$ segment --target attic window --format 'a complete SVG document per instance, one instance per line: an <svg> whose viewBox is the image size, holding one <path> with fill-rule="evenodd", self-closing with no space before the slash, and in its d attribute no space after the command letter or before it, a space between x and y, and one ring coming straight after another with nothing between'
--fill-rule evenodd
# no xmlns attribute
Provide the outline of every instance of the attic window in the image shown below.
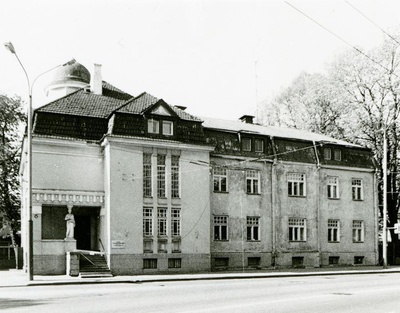
<svg viewBox="0 0 400 313"><path fill-rule="evenodd" d="M173 134L173 122L171 121L162 120L154 119L149 119L148 122L148 133L151 134L159 134L167 136L172 136Z"/></svg>
<svg viewBox="0 0 400 313"><path fill-rule="evenodd" d="M148 121L148 133L157 134L159 133L159 122L158 120L150 119Z"/></svg>
<svg viewBox="0 0 400 313"><path fill-rule="evenodd" d="M339 150L335 149L334 152L334 157L335 161L341 161L341 150Z"/></svg>

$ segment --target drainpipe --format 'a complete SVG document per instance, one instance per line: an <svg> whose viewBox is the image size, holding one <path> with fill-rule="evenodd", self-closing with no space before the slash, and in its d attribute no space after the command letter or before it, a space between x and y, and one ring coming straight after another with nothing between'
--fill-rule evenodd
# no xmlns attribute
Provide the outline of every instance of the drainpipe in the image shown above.
<svg viewBox="0 0 400 313"><path fill-rule="evenodd" d="M276 167L277 163L277 155L273 138L273 136L270 136L271 144L274 157L274 161L271 168L271 203L272 225L272 255L274 262L274 267L277 267L276 260L277 253L276 248L276 225L275 218L276 220L276 215L275 208L276 210L275 200L276 202L275 193L277 181Z"/></svg>
<svg viewBox="0 0 400 313"><path fill-rule="evenodd" d="M321 172L320 170L321 166L315 141L313 141L314 151L316 159L317 180L316 181L316 206L317 213L316 211L317 218L316 229L317 237L317 241L318 259L319 257L318 264L320 268L321 266L321 250L320 239L321 237L319 223L320 225L320 198L321 200L320 192L320 188Z"/></svg>

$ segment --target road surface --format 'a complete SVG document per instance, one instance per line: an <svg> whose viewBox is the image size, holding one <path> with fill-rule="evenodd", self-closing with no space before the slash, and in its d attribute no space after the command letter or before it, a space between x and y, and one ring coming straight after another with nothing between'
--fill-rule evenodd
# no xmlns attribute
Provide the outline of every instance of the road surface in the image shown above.
<svg viewBox="0 0 400 313"><path fill-rule="evenodd" d="M240 279L146 283L73 285L53 286L18 287L0 288L0 312L7 312L30 313L39 312L43 313L52 312L56 313L69 312L75 313L86 312L106 313L113 312L123 313L128 312L271 312L314 312L323 313L336 312L382 312L389 313L400 312L400 274L394 273L386 274L350 275L311 277Z"/></svg>

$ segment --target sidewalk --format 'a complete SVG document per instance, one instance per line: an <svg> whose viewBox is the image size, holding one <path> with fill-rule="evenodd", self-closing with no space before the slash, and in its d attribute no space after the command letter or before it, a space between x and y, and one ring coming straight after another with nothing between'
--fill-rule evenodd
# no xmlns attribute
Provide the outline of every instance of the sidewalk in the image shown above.
<svg viewBox="0 0 400 313"><path fill-rule="evenodd" d="M286 269L237 272L218 272L194 274L147 275L118 276L103 278L91 278L71 277L67 275L57 275L47 276L35 275L33 281L28 281L28 275L22 270L17 270L13 269L7 270L0 270L0 288L30 286L39 286L81 284L114 283L134 283L157 282L197 280L241 279L293 277L316 276L343 275L368 274L400 273L400 267L390 267L386 269L377 266L375 267L355 267L331 268Z"/></svg>

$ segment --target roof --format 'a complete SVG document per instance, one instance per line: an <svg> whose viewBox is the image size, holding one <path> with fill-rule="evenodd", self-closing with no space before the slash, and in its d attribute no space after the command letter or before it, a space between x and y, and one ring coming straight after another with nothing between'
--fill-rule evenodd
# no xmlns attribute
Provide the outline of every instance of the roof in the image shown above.
<svg viewBox="0 0 400 313"><path fill-rule="evenodd" d="M155 97L145 92L136 97L130 100L124 105L115 112L122 113L137 114L141 114L153 105L162 100ZM169 105L172 110L177 114L179 118L185 120L198 122L202 122L202 120L194 116L187 113L179 107Z"/></svg>
<svg viewBox="0 0 400 313"><path fill-rule="evenodd" d="M108 83L103 80L103 95L97 95L87 91L82 88L66 96L56 100L35 110L36 112L53 113L70 115L103 118L107 118L112 112L124 104L129 99L133 97Z"/></svg>
<svg viewBox="0 0 400 313"><path fill-rule="evenodd" d="M361 148L361 146L346 142L346 141L335 139L328 136L297 129L273 126L264 126L256 124L245 123L240 121L225 120L221 119L209 118L203 117L203 126L206 128L219 130L224 131L238 132L255 134L264 135L282 138L304 140L308 141L323 142L340 145L346 146L357 147Z"/></svg>

